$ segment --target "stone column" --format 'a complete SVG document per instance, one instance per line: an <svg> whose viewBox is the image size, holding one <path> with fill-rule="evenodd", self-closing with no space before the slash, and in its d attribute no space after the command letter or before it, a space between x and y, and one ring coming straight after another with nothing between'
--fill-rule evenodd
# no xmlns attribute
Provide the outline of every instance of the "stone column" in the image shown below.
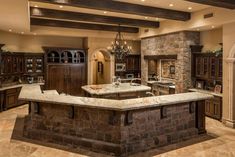
<svg viewBox="0 0 235 157"><path fill-rule="evenodd" d="M224 74L228 76L224 77L224 90L223 95L224 93L223 100L223 113L222 122L228 127L235 128L235 58L226 58L224 64L228 69L228 74Z"/></svg>

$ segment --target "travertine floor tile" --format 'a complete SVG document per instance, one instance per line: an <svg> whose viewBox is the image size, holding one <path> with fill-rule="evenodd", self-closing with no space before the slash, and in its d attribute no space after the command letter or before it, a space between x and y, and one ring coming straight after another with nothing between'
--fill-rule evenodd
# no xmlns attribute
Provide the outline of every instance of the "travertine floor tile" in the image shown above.
<svg viewBox="0 0 235 157"><path fill-rule="evenodd" d="M208 118L207 117L206 123L208 134L199 137L191 140L176 144L156 149L150 150L146 152L142 152L131 156L134 157L196 157L235 157L235 129L226 128L218 121ZM61 149L57 146L53 147L51 146L49 147L28 142L13 138L13 136L20 136L22 130L22 126L16 126L16 117L21 117L28 113L27 106L22 106L17 108L13 109L0 113L0 157L91 157L108 157L108 155L100 154L86 150L82 149L78 149L70 151L66 148Z"/></svg>

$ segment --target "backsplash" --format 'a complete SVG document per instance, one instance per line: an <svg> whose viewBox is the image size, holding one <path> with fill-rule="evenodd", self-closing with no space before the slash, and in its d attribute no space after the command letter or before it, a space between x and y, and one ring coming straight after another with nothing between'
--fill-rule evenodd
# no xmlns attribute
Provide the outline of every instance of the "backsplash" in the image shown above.
<svg viewBox="0 0 235 157"><path fill-rule="evenodd" d="M161 60L161 78L171 79L175 79L175 64L176 60L170 60L165 59Z"/></svg>

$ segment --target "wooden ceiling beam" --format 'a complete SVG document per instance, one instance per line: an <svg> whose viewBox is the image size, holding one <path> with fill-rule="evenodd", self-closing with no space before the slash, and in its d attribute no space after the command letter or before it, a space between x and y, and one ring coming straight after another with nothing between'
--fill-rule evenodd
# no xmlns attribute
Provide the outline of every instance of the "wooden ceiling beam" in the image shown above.
<svg viewBox="0 0 235 157"><path fill-rule="evenodd" d="M187 1L195 3L203 4L207 5L211 5L212 6L225 8L230 9L235 9L235 0L185 0Z"/></svg>
<svg viewBox="0 0 235 157"><path fill-rule="evenodd" d="M106 25L98 24L85 23L79 22L61 21L57 20L45 19L35 18L31 18L31 25L41 26L56 27L70 28L77 29L95 30L106 31L110 31L117 32L119 29L119 27L117 26ZM125 27L121 26L120 28L121 32L132 33L137 33L139 32L139 28L133 27Z"/></svg>
<svg viewBox="0 0 235 157"><path fill-rule="evenodd" d="M76 21L93 22L111 24L115 24L134 26L140 27L157 28L159 27L159 22L155 21L137 20L138 19L123 18L108 16L98 15L83 13L73 12L56 10L40 8L37 8L31 7L30 10L31 17L47 18L54 19L69 20Z"/></svg>
<svg viewBox="0 0 235 157"><path fill-rule="evenodd" d="M150 6L146 6L142 5L129 3L116 1L110 0L98 0L100 1L94 0L32 0L30 1L38 2L54 4L71 6L76 7L92 9L109 11L114 12L138 15L151 17L168 19L175 20L185 21L190 20L191 16L192 15L188 12L179 11L161 8L154 7Z"/></svg>

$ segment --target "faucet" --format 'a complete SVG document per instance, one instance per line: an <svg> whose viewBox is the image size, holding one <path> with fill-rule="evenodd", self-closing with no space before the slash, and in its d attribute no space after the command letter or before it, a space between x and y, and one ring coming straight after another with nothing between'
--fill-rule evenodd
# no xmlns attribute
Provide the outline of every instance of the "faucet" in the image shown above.
<svg viewBox="0 0 235 157"><path fill-rule="evenodd" d="M133 80L132 78L130 85L133 85L133 81L140 81L142 80L138 78L134 78ZM140 84L141 84L141 83L140 82Z"/></svg>
<svg viewBox="0 0 235 157"><path fill-rule="evenodd" d="M146 92L146 95L153 96L155 96L155 94L151 92Z"/></svg>

